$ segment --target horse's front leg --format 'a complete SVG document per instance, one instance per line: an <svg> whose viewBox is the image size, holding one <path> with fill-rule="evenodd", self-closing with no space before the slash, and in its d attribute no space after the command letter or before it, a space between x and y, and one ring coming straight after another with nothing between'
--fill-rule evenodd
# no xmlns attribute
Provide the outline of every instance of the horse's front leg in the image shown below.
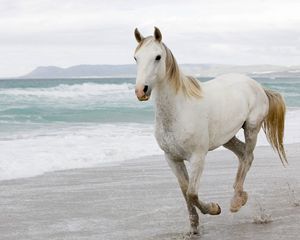
<svg viewBox="0 0 300 240"><path fill-rule="evenodd" d="M191 228L190 232L194 234L198 234L199 217L195 207L187 200L187 195L186 195L189 184L189 178L187 170L183 160L178 161L178 160L173 159L165 153L165 157L170 167L177 178L179 184L182 192L187 204L187 206L189 213L190 224Z"/></svg>
<svg viewBox="0 0 300 240"><path fill-rule="evenodd" d="M206 153L207 152L203 153L196 153L192 154L191 158L189 159L191 167L190 170L190 179L188 188L187 193L187 198L189 203L197 207L204 214L217 215L221 213L221 209L219 205L216 203L210 202L212 203L206 203L201 201L198 196L198 191L200 180L203 170Z"/></svg>

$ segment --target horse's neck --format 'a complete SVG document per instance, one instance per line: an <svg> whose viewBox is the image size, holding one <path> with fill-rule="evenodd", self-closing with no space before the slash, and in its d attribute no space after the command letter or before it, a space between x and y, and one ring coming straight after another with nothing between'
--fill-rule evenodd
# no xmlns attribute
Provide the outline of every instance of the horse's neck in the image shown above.
<svg viewBox="0 0 300 240"><path fill-rule="evenodd" d="M156 88L155 98L156 122L166 122L170 124L177 120L177 115L179 114L178 107L179 109L178 103L180 98L182 97L180 93L176 93L176 92L172 85L171 87L169 82L166 78L162 84Z"/></svg>

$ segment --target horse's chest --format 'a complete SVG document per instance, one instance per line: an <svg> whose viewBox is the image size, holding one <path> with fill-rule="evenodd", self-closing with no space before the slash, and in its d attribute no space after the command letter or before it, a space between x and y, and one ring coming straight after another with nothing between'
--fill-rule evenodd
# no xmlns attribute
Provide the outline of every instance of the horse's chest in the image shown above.
<svg viewBox="0 0 300 240"><path fill-rule="evenodd" d="M156 124L155 136L158 143L161 149L166 153L175 158L181 158L185 159L188 157L189 153L189 149L191 145L190 142L191 136L182 129L176 129L176 126L171 126L165 127L161 124L157 123L159 124Z"/></svg>

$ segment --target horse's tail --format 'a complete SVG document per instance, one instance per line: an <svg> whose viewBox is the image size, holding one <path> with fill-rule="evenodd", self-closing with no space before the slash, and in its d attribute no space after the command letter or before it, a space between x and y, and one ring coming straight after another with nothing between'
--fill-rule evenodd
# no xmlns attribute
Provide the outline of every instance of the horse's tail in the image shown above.
<svg viewBox="0 0 300 240"><path fill-rule="evenodd" d="M283 143L284 131L285 116L286 108L285 103L283 97L279 93L269 90L265 90L265 92L268 98L269 102L269 110L267 115L263 122L262 126L268 140L272 147L277 151L281 161L283 165L288 164L284 147Z"/></svg>

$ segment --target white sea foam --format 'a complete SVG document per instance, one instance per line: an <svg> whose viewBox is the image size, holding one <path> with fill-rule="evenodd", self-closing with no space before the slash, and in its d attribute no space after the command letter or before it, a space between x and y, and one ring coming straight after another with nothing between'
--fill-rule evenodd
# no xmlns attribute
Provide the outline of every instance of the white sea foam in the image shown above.
<svg viewBox="0 0 300 240"><path fill-rule="evenodd" d="M153 126L148 124L122 124L116 125L108 124L90 125L92 126L75 126L55 130L51 129L46 130L42 129L30 132L19 133L0 140L1 157L0 162L0 179L7 179L34 176L49 171L76 168L90 167L100 165L103 163L112 163L153 154L160 154L161 152L158 147L153 136Z"/></svg>
<svg viewBox="0 0 300 240"><path fill-rule="evenodd" d="M48 128L44 127L29 131L17 132L13 134L2 135L0 141L1 156L0 163L0 179L8 179L33 176L49 171L76 168L99 166L104 163L114 163L134 158L137 158L149 155L162 154L153 136L153 124L136 124L132 123L124 124L107 124L81 125L65 127L64 126ZM300 142L300 110L290 110L287 114L285 137L285 143L287 144ZM262 131L258 140L258 145L269 145ZM242 132L240 136L242 139Z"/></svg>

